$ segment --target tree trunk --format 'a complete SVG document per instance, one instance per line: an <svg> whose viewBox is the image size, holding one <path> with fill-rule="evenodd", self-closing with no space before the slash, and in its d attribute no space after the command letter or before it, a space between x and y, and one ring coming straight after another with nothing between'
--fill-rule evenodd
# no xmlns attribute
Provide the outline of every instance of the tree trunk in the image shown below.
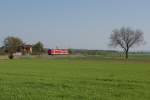
<svg viewBox="0 0 150 100"><path fill-rule="evenodd" d="M125 57L127 61L128 58L128 50L125 51Z"/></svg>

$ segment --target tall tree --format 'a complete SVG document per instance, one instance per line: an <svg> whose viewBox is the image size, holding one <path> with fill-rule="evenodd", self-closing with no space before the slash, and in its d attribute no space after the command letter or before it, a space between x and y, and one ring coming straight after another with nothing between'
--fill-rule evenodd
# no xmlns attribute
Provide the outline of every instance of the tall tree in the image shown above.
<svg viewBox="0 0 150 100"><path fill-rule="evenodd" d="M130 48L135 47L133 46L142 45L140 44L144 43L144 38L143 34L145 34L140 30L133 30L127 27L128 28L123 27L120 29L115 29L112 31L111 38L110 36L111 41L110 45L114 47L121 47L125 53L125 58L128 59L128 55Z"/></svg>
<svg viewBox="0 0 150 100"><path fill-rule="evenodd" d="M13 53L17 51L20 45L21 47L23 44L22 38L21 40L20 38L11 36L12 37L6 37L4 40L4 46L5 50L9 53Z"/></svg>
<svg viewBox="0 0 150 100"><path fill-rule="evenodd" d="M44 47L42 42L38 41L40 42L37 42L37 43L33 45L33 52L40 53L40 54L44 51Z"/></svg>

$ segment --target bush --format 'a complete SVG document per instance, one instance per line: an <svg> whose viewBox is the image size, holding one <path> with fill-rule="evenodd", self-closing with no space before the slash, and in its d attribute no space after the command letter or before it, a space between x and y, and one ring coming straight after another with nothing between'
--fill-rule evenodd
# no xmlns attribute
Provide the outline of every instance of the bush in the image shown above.
<svg viewBox="0 0 150 100"><path fill-rule="evenodd" d="M13 59L14 57L12 53L8 56L10 58L8 59Z"/></svg>

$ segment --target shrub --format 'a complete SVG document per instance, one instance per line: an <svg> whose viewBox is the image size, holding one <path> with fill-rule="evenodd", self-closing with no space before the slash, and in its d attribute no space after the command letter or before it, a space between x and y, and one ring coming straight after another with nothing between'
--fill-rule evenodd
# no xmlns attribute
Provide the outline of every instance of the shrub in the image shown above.
<svg viewBox="0 0 150 100"><path fill-rule="evenodd" d="M14 57L12 53L8 56L10 58L8 59L13 59Z"/></svg>

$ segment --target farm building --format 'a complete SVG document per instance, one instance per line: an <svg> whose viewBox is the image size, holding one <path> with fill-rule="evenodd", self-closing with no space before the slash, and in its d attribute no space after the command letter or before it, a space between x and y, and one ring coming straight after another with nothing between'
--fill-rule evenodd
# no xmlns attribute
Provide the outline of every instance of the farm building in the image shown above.
<svg viewBox="0 0 150 100"><path fill-rule="evenodd" d="M19 52L23 55L28 54L32 54L32 45L29 45L25 44L20 46L19 45L17 53L19 53Z"/></svg>
<svg viewBox="0 0 150 100"><path fill-rule="evenodd" d="M25 54L31 54L32 52L32 45L23 45L22 47L24 55Z"/></svg>
<svg viewBox="0 0 150 100"><path fill-rule="evenodd" d="M28 54L26 55L32 54L32 45L24 45L26 44L19 46L16 52L13 53L14 56L19 56L24 55Z"/></svg>

